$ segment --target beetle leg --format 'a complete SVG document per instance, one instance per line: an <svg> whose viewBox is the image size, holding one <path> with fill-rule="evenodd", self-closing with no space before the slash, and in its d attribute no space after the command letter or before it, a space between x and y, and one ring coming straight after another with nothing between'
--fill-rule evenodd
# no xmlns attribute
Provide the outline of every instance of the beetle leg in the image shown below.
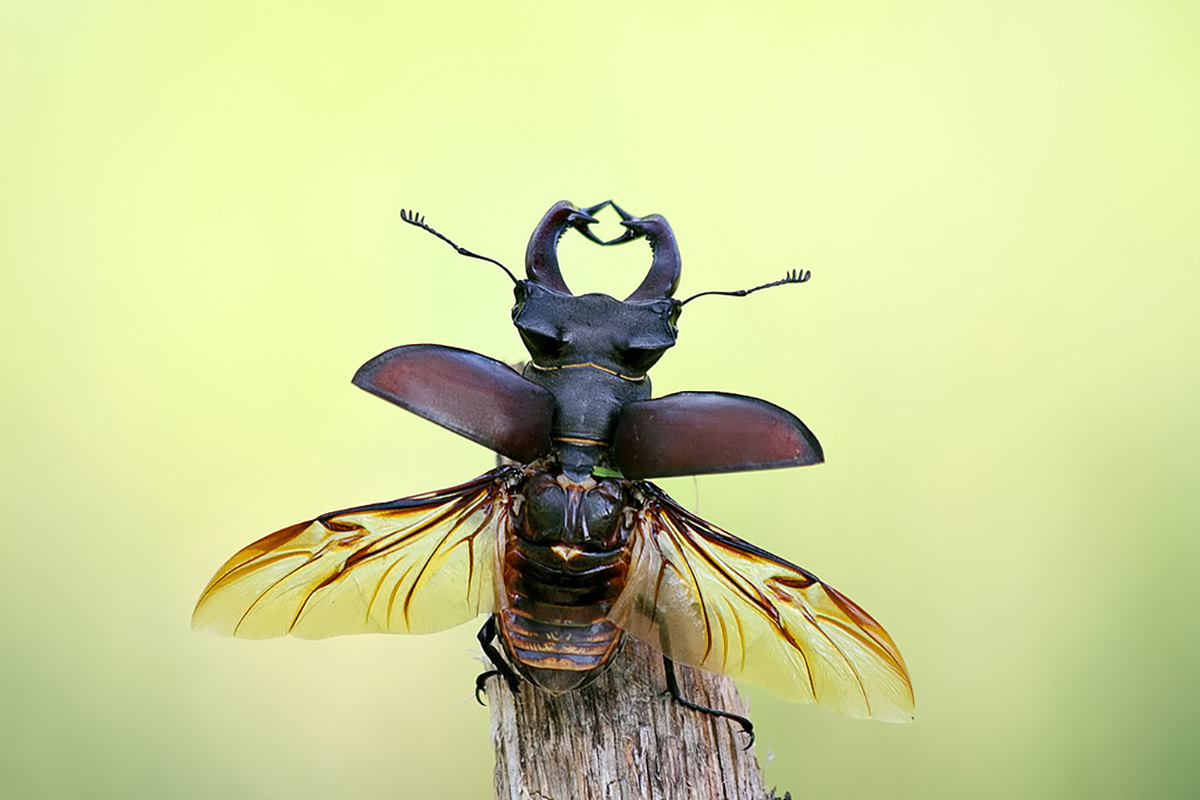
<svg viewBox="0 0 1200 800"><path fill-rule="evenodd" d="M510 688L515 694L519 689L520 678L507 663L492 643L497 635L495 620L495 615L490 615L476 636L488 660L497 668L481 673L476 679L475 693L477 701L482 705L481 693L484 689L487 679L493 676L499 675L505 678L508 682Z"/></svg>
<svg viewBox="0 0 1200 800"><path fill-rule="evenodd" d="M743 750L748 750L753 745L755 738L751 721L747 718L739 715L705 706L688 700L682 696L674 670L674 663L664 655L663 660L668 690L673 699L688 708L709 715L726 718L738 723L742 728L742 732L748 735L749 741Z"/></svg>

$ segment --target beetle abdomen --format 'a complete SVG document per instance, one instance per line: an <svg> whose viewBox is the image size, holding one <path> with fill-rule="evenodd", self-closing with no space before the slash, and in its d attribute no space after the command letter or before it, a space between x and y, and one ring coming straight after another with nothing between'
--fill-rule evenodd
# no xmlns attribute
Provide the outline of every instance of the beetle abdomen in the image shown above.
<svg viewBox="0 0 1200 800"><path fill-rule="evenodd" d="M516 533L508 541L503 564L505 603L497 617L501 639L514 666L523 676L540 687L556 694L579 688L594 679L614 655L623 633L606 616L624 586L629 563L629 549L593 550L567 544L533 544Z"/></svg>

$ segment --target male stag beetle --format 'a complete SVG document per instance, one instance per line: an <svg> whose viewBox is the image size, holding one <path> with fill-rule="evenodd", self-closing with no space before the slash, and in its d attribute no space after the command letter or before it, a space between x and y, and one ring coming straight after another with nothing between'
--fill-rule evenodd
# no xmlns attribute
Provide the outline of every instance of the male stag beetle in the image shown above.
<svg viewBox="0 0 1200 800"><path fill-rule="evenodd" d="M414 213L401 211L402 219L439 237L462 254L501 266L515 284L514 322L531 358L522 372L475 352L430 343L397 347L365 363L352 383L491 449L511 462L452 489L338 511L281 530L244 548L219 569L200 597L193 626L250 639L292 634L306 639L365 632L422 633L442 630L487 614L479 639L493 666L476 684L498 674L516 691L522 679L555 694L585 686L606 668L627 633L661 651L674 699L693 709L733 719L750 735L750 720L688 701L678 693L673 661L762 685L789 699L826 705L853 716L903 722L912 718L913 696L905 665L891 637L868 613L811 573L716 527L681 507L647 479L795 466L822 462L819 441L796 416L764 400L717 392L685 392L652 399L648 371L676 341L678 318L685 303L707 294L743 295L776 285L805 282L810 273L791 272L782 280L735 292L703 292L681 301L673 297L681 275L680 250L663 216L634 217L610 202L582 209L564 201L553 205L536 228L526 249L526 279L518 279L501 263L458 246ZM572 295L558 268L557 243L571 229L604 246L645 238L652 250L652 266L638 287L624 301L599 293ZM612 204L626 232L606 243L589 230L596 212Z"/></svg>

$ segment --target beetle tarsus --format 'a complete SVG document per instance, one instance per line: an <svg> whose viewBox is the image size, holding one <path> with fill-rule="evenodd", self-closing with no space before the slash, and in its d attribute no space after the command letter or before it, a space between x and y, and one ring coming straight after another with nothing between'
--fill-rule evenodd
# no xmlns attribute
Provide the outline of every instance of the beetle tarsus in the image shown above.
<svg viewBox="0 0 1200 800"><path fill-rule="evenodd" d="M743 749L748 750L752 747L755 740L752 722L746 717L699 704L687 699L682 696L674 670L674 662L664 655L663 660L668 692L675 701L686 707L695 711L713 716L726 718L741 725L742 732L748 736L748 742Z"/></svg>
<svg viewBox="0 0 1200 800"><path fill-rule="evenodd" d="M476 677L475 686L475 698L480 705L486 706L482 696L486 689L486 683L489 678L496 676L504 677L508 682L510 689L514 694L518 693L520 688L519 684L516 680L499 669L494 669L483 672Z"/></svg>
<svg viewBox="0 0 1200 800"><path fill-rule="evenodd" d="M487 706L484 701L482 695L486 687L486 682L488 678L501 674L499 670L494 669L483 672L476 677L475 684L475 700L482 706Z"/></svg>
<svg viewBox="0 0 1200 800"><path fill-rule="evenodd" d="M495 639L497 634L495 616L488 617L478 633L477 638L487 658L495 668L484 672L477 676L475 692L477 701L484 706L479 694L484 690L487 679L498 674L507 680L510 689L514 694L519 692L520 684L520 678L507 663L492 643Z"/></svg>

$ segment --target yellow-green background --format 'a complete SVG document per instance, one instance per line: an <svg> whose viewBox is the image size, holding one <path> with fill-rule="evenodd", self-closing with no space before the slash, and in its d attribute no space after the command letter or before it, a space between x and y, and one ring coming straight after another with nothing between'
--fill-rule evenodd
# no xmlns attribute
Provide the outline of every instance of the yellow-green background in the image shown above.
<svg viewBox="0 0 1200 800"><path fill-rule="evenodd" d="M1200 311L1200 6L1190 2L752 2L740 3L309 3L5 2L0 10L0 481L0 795L7 797L486 797L491 788L487 713L469 698L477 657L473 626L430 637L248 642L192 634L190 607L214 568L250 539L330 509L449 486L487 469L490 453L349 386L357 365L393 345L431 340L518 360L508 280L397 220L399 207L416 207L463 244L519 267L526 236L551 202L614 199L636 213L663 212L673 223L686 261L681 294L762 283L794 267L813 269L813 282L740 300L708 299L686 307L679 344L654 372L658 393L705 388L762 396L794 410L822 437L829 463L815 468L671 482L670 491L717 523L819 573L884 621L904 651L915 682L919 719L907 727L852 721L750 689L768 781L801 797L1186 797L1200 792L1200 626L1195 589L1200 577ZM648 262L643 246L600 252L573 238L562 249L572 287L629 291Z"/></svg>

